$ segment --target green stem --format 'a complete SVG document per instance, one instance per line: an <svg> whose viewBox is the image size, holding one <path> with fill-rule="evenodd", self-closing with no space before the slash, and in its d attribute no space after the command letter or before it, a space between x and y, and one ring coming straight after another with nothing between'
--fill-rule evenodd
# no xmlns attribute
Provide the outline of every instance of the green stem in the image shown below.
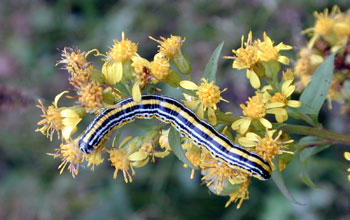
<svg viewBox="0 0 350 220"><path fill-rule="evenodd" d="M341 134L330 131L325 129L321 127L311 127L296 125L285 124L279 127L279 129L287 133L291 133L305 135L309 135L319 137L328 140L332 142L347 144L350 144L350 134Z"/></svg>
<svg viewBox="0 0 350 220"><path fill-rule="evenodd" d="M312 127L297 125L284 124L280 126L279 126L278 130L279 129L286 133L289 133L305 135L309 135L322 138L329 141L326 142L328 143L337 143L350 144L350 134L341 134L333 132L323 128L324 127ZM230 114L226 114L222 112L218 111L217 114L217 119L219 123L223 123L229 125L230 125L235 121L239 119L239 118L234 116Z"/></svg>

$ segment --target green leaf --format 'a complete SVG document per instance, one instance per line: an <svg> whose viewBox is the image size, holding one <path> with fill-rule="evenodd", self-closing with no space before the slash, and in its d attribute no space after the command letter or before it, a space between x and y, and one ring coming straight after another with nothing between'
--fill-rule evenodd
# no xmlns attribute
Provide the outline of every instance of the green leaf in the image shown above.
<svg viewBox="0 0 350 220"><path fill-rule="evenodd" d="M315 122L317 122L317 118L320 110L325 100L327 95L330 88L334 70L334 60L336 53L334 53L327 57L327 58L316 70L313 74L311 81L302 93L300 97L300 101L302 102L302 106L297 110L302 113L308 114L312 117Z"/></svg>
<svg viewBox="0 0 350 220"><path fill-rule="evenodd" d="M179 132L175 130L175 128L171 126L170 129L168 136L169 144L172 150L178 159L182 161L185 165L186 164L193 169L197 169L196 167L191 164L191 163L187 158L183 149L181 145L181 139L180 134Z"/></svg>
<svg viewBox="0 0 350 220"><path fill-rule="evenodd" d="M272 178L274 182L283 195L289 200L294 203L298 205L303 205L305 204L301 203L294 199L294 198L289 192L287 188L280 172L279 169L276 169L272 174Z"/></svg>
<svg viewBox="0 0 350 220"><path fill-rule="evenodd" d="M323 146L316 147L304 148L299 150L298 157L299 161L301 165L301 170L300 177L303 182L308 186L314 188L319 188L312 180L309 175L307 171L307 167L310 157L328 148L330 146L328 145L321 145ZM299 141L299 145L304 145L304 146L310 143L310 144L318 141L323 139L321 139L310 136L308 136L303 138Z"/></svg>
<svg viewBox="0 0 350 220"><path fill-rule="evenodd" d="M215 83L216 79L216 75L218 62L222 49L224 42L221 42L218 46L214 51L208 63L205 68L203 77L209 81L209 82L214 81Z"/></svg>

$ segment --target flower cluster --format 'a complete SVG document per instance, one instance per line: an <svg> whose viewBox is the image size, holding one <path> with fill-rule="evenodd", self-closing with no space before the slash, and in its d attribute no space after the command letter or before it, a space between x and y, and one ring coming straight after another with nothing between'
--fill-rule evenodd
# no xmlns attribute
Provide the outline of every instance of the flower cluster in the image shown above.
<svg viewBox="0 0 350 220"><path fill-rule="evenodd" d="M75 135L78 129L78 125L88 113L98 114L104 108L108 108L122 98L132 95L135 101L140 101L142 92L150 83L154 86L160 81L164 81L178 88L181 76L171 68L170 61L183 69L178 69L179 73L188 74L190 66L181 49L184 40L177 36L172 36L167 39L161 37L160 46L159 51L154 57L153 61L149 61L138 54L138 44L127 39L122 32L121 41L115 40L110 50L104 54L95 49L85 52L77 48L63 48L62 53L62 58L56 65L62 65L64 70L69 73L69 82L73 87L74 94L67 95L68 91L64 91L57 95L51 105L46 108L39 98L37 107L42 110L42 119L38 123L40 132L51 140L56 132L58 139L62 139L62 144L52 153L47 154L56 158L60 158L62 162L59 166L60 174L67 167L74 177L78 175L79 167L85 161L92 171L98 165L104 162L104 155L109 155L109 160L115 169L113 177L116 178L118 171L122 171L125 182L132 182L132 177L135 173L134 168L142 167L150 161L155 162L157 158L165 158L171 151L170 147L159 146L160 128L155 128L143 136L135 137L128 137L121 142L118 148L107 148L102 144L91 154L83 154L79 149L78 142L80 135ZM59 107L58 102L64 96L70 99L75 99L74 105L69 107ZM88 60L90 54L101 58L102 64L100 68ZM120 91L117 85L123 85L126 90Z"/></svg>
<svg viewBox="0 0 350 220"><path fill-rule="evenodd" d="M333 52L337 52L334 64L334 75L332 80L330 89L327 97L330 110L332 107L331 101L334 100L342 105L342 113L349 112L350 110L350 95L349 97L350 82L350 11L344 12L340 11L339 7L334 6L330 13L327 8L322 13L315 12L314 15L316 20L314 26L305 30L304 33L308 34L311 37L307 45L301 49L298 55L298 59L295 65L295 73L298 79L297 84L297 90L302 91L309 83L313 74L319 65Z"/></svg>
<svg viewBox="0 0 350 220"><path fill-rule="evenodd" d="M103 141L91 154L83 154L79 149L78 141L83 131L77 132L79 123L89 114L98 114L104 108L112 107L119 99L132 96L135 102L139 102L144 91L162 91L156 87L161 82L182 90L184 97L184 104L195 112L198 117L221 129L222 133L249 150L257 153L274 168L274 157L280 154L291 153L288 144L294 141L273 127L284 123L288 118L287 108L300 108L301 102L290 99L295 90L294 79L294 72L289 69L281 72L281 64L285 65L289 63L289 58L280 54L281 50L288 50L292 47L281 43L276 46L267 34L263 34L263 40L254 40L250 31L247 42L242 38L242 47L233 51L236 57L225 57L233 60L233 68L240 69L245 69L251 84L256 90L254 95L241 105L243 116L228 123L224 119L232 115L222 113L219 107L220 101L229 102L220 95L227 89L220 89L215 80L206 76L202 77L200 83L194 83L190 75L191 66L182 49L185 40L179 36L161 37L160 40L150 37L159 44L158 49L152 60L145 59L138 52L139 45L126 38L123 32L120 40L115 40L108 52L102 53L95 49L86 52L71 48L64 48L62 52L62 59L56 64L63 65L63 69L69 73L69 82L73 87L70 92L65 91L57 95L53 103L46 108L40 99L38 106L43 112L38 131L51 139L55 133L62 142L54 152L47 154L61 160L59 167L61 174L66 167L71 173L73 177L79 174L79 168L83 163L92 170L107 160L114 169L113 178L117 178L119 173L122 173L124 181L128 183L132 182L138 168L145 166L150 162L155 163L158 159L167 157L173 151L169 139L169 129L165 129L163 124L149 128L146 134L134 137L128 136L119 142L119 135L115 136L111 147L107 147L107 141ZM199 169L202 176L201 180L213 193L231 197L225 206L237 201L237 208L241 207L243 201L249 198L250 175L242 171L231 167L226 162L213 157L205 148L201 148L188 138L182 138L180 147L192 167L190 178L194 178L195 170ZM58 102L63 97L75 100L74 105L67 107L59 107ZM100 58L101 64L93 63L87 60L91 54ZM236 139L232 138L229 125L240 134ZM269 119L268 114L275 115L275 120ZM190 167L186 162L185 167Z"/></svg>

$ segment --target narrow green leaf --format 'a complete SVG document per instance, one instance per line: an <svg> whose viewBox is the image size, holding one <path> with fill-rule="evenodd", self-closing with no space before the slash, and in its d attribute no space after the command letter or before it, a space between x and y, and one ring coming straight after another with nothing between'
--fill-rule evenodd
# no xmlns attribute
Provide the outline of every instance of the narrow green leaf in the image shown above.
<svg viewBox="0 0 350 220"><path fill-rule="evenodd" d="M310 177L305 169L302 169L302 171L300 175L301 180L308 186L312 188L319 188L319 186L314 183Z"/></svg>
<svg viewBox="0 0 350 220"><path fill-rule="evenodd" d="M328 148L330 146L328 145L323 145L323 146L307 148L300 149L298 153L298 157L301 167L300 179L308 186L314 188L319 188L312 180L307 171L308 162L311 156L312 156ZM309 143L313 143L323 139L316 138L318 137L307 136L299 140L299 145L303 145L305 146Z"/></svg>
<svg viewBox="0 0 350 220"><path fill-rule="evenodd" d="M224 42L221 42L218 46L214 51L208 63L205 68L203 77L209 81L209 82L214 81L216 81L216 75L218 62L222 49Z"/></svg>
<svg viewBox="0 0 350 220"><path fill-rule="evenodd" d="M178 159L182 161L185 165L186 164L193 169L197 169L196 167L191 164L191 163L187 158L183 149L181 145L181 139L180 134L179 132L175 130L175 128L171 126L170 129L168 137L170 147Z"/></svg>
<svg viewBox="0 0 350 220"><path fill-rule="evenodd" d="M298 110L302 113L308 114L312 117L314 121L316 121L320 110L325 100L327 95L330 88L334 70L334 60L336 53L334 53L327 57L327 58L316 70L313 75L311 81L302 93L300 97L300 101L302 102L302 106Z"/></svg>
<svg viewBox="0 0 350 220"><path fill-rule="evenodd" d="M298 205L303 205L305 204L301 203L294 199L294 198L289 192L287 188L280 172L277 168L272 174L272 178L274 182L283 195L289 200L294 203Z"/></svg>

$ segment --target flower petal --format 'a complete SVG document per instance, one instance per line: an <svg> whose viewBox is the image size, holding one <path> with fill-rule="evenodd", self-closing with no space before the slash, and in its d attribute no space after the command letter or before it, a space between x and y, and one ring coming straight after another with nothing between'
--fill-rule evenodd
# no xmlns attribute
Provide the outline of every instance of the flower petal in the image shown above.
<svg viewBox="0 0 350 220"><path fill-rule="evenodd" d="M246 133L247 129L248 130L251 123L251 119L250 118L246 118L242 120L244 121L243 122L240 127L239 132L239 133L243 134Z"/></svg>
<svg viewBox="0 0 350 220"><path fill-rule="evenodd" d="M68 91L64 91L55 96L54 103L52 104L56 107L54 108L59 108L57 106L59 99L65 94L70 92Z"/></svg>
<svg viewBox="0 0 350 220"><path fill-rule="evenodd" d="M295 85L290 85L290 86L286 88L283 94L288 98L288 97L292 95L292 94L295 90Z"/></svg>
<svg viewBox="0 0 350 220"><path fill-rule="evenodd" d="M279 102L273 102L271 103L270 103L266 105L266 109L278 108L286 106L285 105L285 103Z"/></svg>
<svg viewBox="0 0 350 220"><path fill-rule="evenodd" d="M291 107L295 108L299 108L302 104L300 101L294 100L289 100L287 103L288 106Z"/></svg>
<svg viewBox="0 0 350 220"><path fill-rule="evenodd" d="M344 158L349 161L350 161L350 152L344 152Z"/></svg>
<svg viewBox="0 0 350 220"><path fill-rule="evenodd" d="M260 118L259 120L264 127L268 128L272 128L272 126L271 121L270 123L267 119L263 118Z"/></svg>
<svg viewBox="0 0 350 220"><path fill-rule="evenodd" d="M277 61L283 64L288 65L289 65L289 61L290 62L288 57L284 56L280 56L282 55L278 56Z"/></svg>
<svg viewBox="0 0 350 220"><path fill-rule="evenodd" d="M244 137L240 137L239 139L238 137L238 143L243 146L246 147L253 147L257 145L257 144L256 142Z"/></svg>
<svg viewBox="0 0 350 220"><path fill-rule="evenodd" d="M132 94L133 100L137 103L139 103L141 100L141 92L140 87L138 82L137 82L133 85L132 90Z"/></svg>
<svg viewBox="0 0 350 220"><path fill-rule="evenodd" d="M198 88L198 86L193 82L188 80L184 80L180 82L180 86L185 89L192 90L197 90Z"/></svg>
<svg viewBox="0 0 350 220"><path fill-rule="evenodd" d="M202 119L204 118L204 113L203 104L200 104L200 105L197 110L197 112L196 112L199 118Z"/></svg>
<svg viewBox="0 0 350 220"><path fill-rule="evenodd" d="M208 108L208 120L211 124L215 126L217 124L217 120L215 112L213 108L209 107Z"/></svg>
<svg viewBox="0 0 350 220"><path fill-rule="evenodd" d="M133 161L141 161L147 158L149 156L143 151L137 151L128 156L128 160Z"/></svg>
<svg viewBox="0 0 350 220"><path fill-rule="evenodd" d="M252 70L250 70L248 69L246 74L248 79L250 80L250 85L251 83L252 87L256 89L260 88L260 82L259 78L256 73Z"/></svg>
<svg viewBox="0 0 350 220"><path fill-rule="evenodd" d="M145 166L149 161L149 157L146 158L148 159L141 161L136 161L131 163L132 166L136 168L139 168Z"/></svg>

